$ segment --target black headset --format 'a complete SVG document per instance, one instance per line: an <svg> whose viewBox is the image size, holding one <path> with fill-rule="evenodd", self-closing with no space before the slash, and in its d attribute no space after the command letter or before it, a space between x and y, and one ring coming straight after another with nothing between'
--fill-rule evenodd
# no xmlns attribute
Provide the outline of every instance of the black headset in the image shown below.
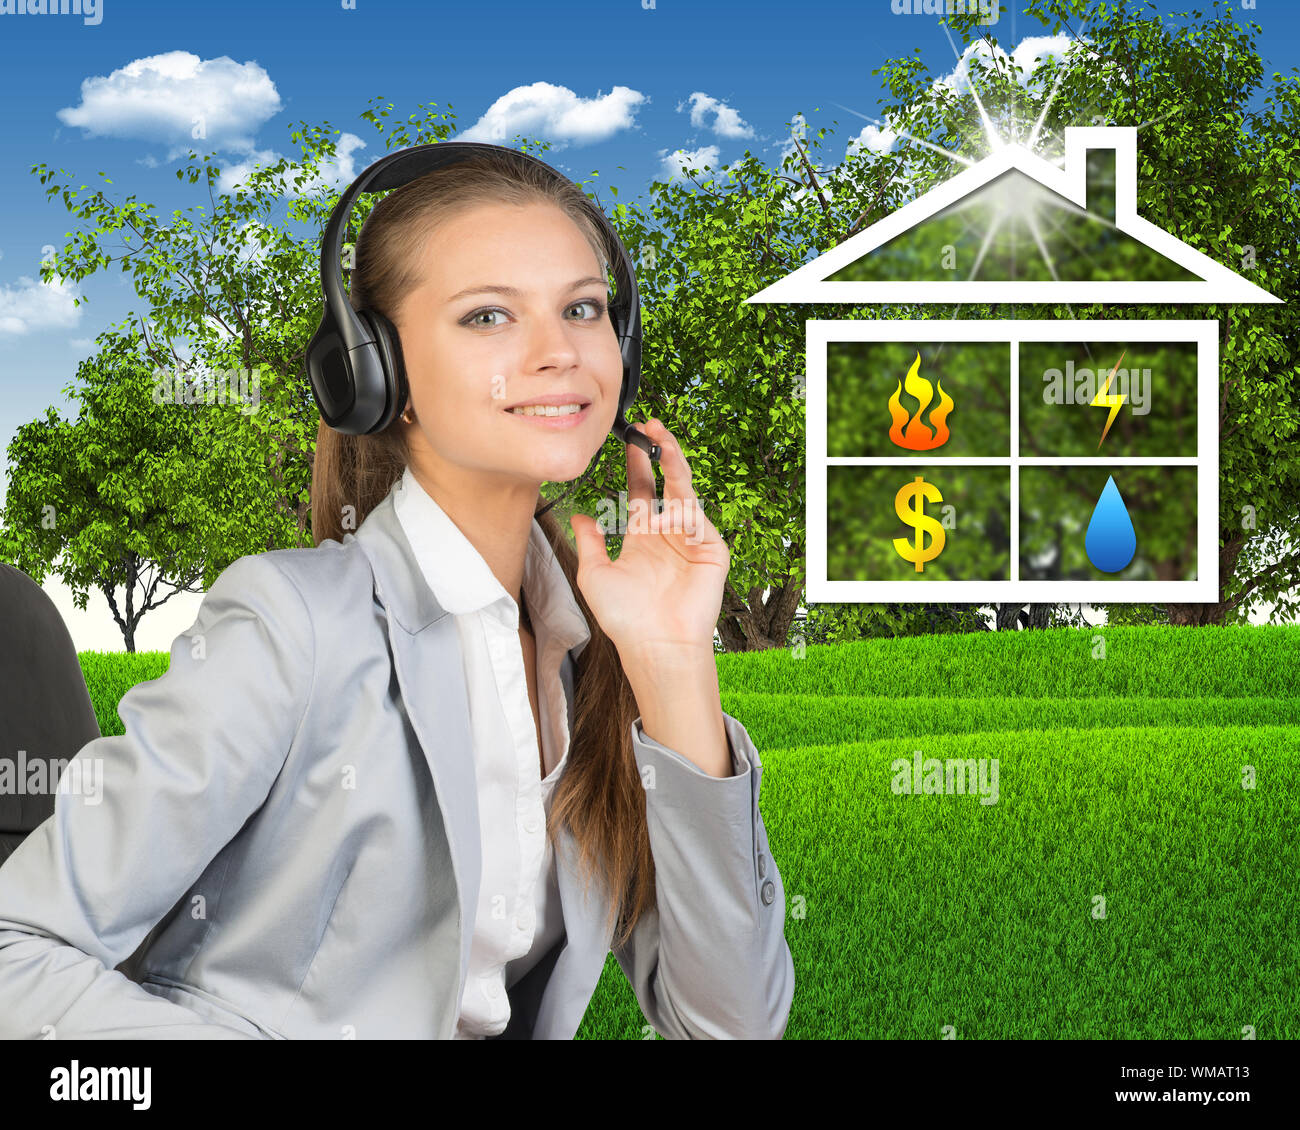
<svg viewBox="0 0 1300 1130"><path fill-rule="evenodd" d="M569 179L538 158L504 146L474 142L442 142L405 148L382 157L364 170L337 201L321 239L321 274L324 304L320 325L306 349L306 366L316 404L325 423L344 434L371 434L387 427L407 401L409 391L398 331L384 314L371 309L354 310L342 283L342 243L352 205L363 191L376 192L399 188L434 170L484 153L505 154L516 160L542 166L555 178ZM619 237L604 212L584 195L587 210L604 232L615 261L616 296L608 308L620 345L623 369L618 411L611 430L623 443L638 445L657 463L662 449L625 418L635 399L640 382L641 334L639 294L634 269Z"/></svg>

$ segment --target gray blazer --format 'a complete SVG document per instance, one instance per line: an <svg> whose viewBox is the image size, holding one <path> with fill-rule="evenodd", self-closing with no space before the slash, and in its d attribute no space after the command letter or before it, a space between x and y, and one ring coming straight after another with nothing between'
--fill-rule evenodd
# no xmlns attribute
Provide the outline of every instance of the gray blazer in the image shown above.
<svg viewBox="0 0 1300 1130"><path fill-rule="evenodd" d="M454 619L435 601L396 518L392 491L356 531L313 548L279 550L238 558L207 591L193 627L173 641L167 673L130 689L118 705L126 734L88 741L68 767L53 812L0 868L0 1038L451 1038L468 963L482 859L464 669ZM782 1038L795 988L792 960L784 935L785 894L758 809L762 764L743 725L723 715L740 775L714 779L631 724L657 874L657 906L614 953L652 1027L666 1038ZM555 854L565 935L510 991L510 1038L573 1038L612 947L598 882L583 892L567 833ZM573 724L573 657L565 655L562 676ZM102 771L101 801L93 804L96 771Z"/></svg>

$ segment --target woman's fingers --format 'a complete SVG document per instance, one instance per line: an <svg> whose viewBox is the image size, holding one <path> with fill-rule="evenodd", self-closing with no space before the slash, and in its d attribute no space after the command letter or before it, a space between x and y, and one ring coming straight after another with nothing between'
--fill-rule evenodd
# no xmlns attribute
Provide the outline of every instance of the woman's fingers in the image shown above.
<svg viewBox="0 0 1300 1130"><path fill-rule="evenodd" d="M695 497L692 485L692 472L679 444L671 432L658 418L654 418L650 426L653 430L646 433L662 446L660 464L664 477L664 501L675 499L682 500Z"/></svg>
<svg viewBox="0 0 1300 1130"><path fill-rule="evenodd" d="M662 446L660 465L664 478L662 513L658 517L655 529L667 533L678 533L686 535L688 540L702 540L703 512L692 484L693 476L688 462L675 436L658 418L652 418L645 429L648 436ZM645 457L647 467L650 461Z"/></svg>

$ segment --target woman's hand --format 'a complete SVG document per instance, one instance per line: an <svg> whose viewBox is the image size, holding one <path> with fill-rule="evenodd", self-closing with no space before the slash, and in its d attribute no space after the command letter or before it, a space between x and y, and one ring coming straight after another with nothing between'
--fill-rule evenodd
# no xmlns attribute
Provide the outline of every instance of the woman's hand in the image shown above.
<svg viewBox="0 0 1300 1130"><path fill-rule="evenodd" d="M729 549L704 512L691 485L691 470L678 442L656 417L642 428L648 437L662 446L661 466L664 478L663 513L655 514L655 486L651 459L639 446L627 444L628 526L617 561L609 560L603 531L596 519L581 513L572 517L579 561L577 580L586 602L626 663L657 657L713 655L713 639L730 562Z"/></svg>
<svg viewBox="0 0 1300 1130"><path fill-rule="evenodd" d="M601 628L614 644L641 713L642 733L683 755L711 777L730 777L735 772L720 703L713 639L730 562L730 552L691 490L691 471L678 443L665 426L655 417L642 430L662 447L661 465L664 476L663 513L656 513L653 469L648 455L636 445L627 444L628 526L617 561L609 560L602 528L590 515L576 514L571 518L579 559L577 585Z"/></svg>

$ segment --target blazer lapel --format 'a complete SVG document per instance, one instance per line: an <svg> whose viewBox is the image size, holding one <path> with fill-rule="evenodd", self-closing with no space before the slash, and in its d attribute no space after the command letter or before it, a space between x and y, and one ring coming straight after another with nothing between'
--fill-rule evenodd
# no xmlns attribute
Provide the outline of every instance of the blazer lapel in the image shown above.
<svg viewBox="0 0 1300 1130"><path fill-rule="evenodd" d="M345 543L354 536L372 564L377 590L386 612L395 669L407 712L431 772L447 836L458 893L461 929L460 979L457 990L458 1003L468 969L482 868L477 789L464 662L454 618L442 608L424 578L392 504L394 487ZM576 868L577 848L570 833L563 829L557 838L556 867L565 931L558 957L540 1000L532 1038L573 1038L604 967L612 935L604 926L610 903L597 879L586 892ZM574 727L574 661L567 651L560 665L571 735Z"/></svg>
<svg viewBox="0 0 1300 1130"><path fill-rule="evenodd" d="M482 868L477 789L464 662L454 618L443 609L420 572L415 555L397 517L391 491L367 517L354 536L371 562L378 593L386 611L394 665L406 710L431 773L447 839L458 892L461 936L460 968L456 999L458 1003L468 969Z"/></svg>

